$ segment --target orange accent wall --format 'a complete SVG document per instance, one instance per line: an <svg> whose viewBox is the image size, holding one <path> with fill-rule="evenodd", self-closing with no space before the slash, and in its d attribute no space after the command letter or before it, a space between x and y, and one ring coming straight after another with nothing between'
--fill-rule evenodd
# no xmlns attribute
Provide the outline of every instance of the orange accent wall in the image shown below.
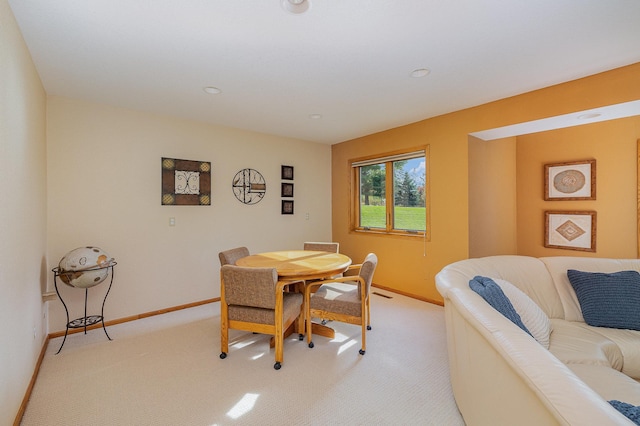
<svg viewBox="0 0 640 426"><path fill-rule="evenodd" d="M468 257L470 248L470 220L469 163L477 160L469 155L469 133L608 105L640 99L640 63L588 77L425 120L341 143L332 146L332 221L333 239L341 244L341 251L358 261L369 252L376 252L380 262L374 279L376 284L439 303L443 301L435 286L434 275L445 265ZM348 159L387 152L425 144L430 144L431 219L431 240L356 234L349 231L350 192ZM566 160L583 157L590 152L585 144L590 139L588 126L558 130L568 145L563 152L554 147L552 131L516 139L516 226L511 225L511 231L502 232L501 252L505 244L513 246L513 236L509 237L508 232L517 232L517 253L537 255L585 255L581 252L543 249L539 224L544 207L535 200L542 199L541 189L532 190L542 185L541 177L526 171L540 166L540 161L554 161L567 155ZM605 128L591 143L593 155L603 167L598 172L599 183L609 174L621 173L619 166L604 164L628 157L635 172L635 143L639 136L637 118L600 124ZM604 256L630 255L628 247L636 247L635 217L636 205L633 197L619 225L603 221L598 232L602 243L595 255ZM598 209L629 192L628 188L615 189L617 195L598 193ZM616 236L604 237L605 233L615 233L628 228L619 249L613 247ZM480 188L486 194L474 194L476 198L490 197L495 188ZM628 178L630 171L625 171L619 181L636 180ZM513 198L506 197L499 203L514 203ZM491 215L490 210L476 214ZM471 208L475 215L478 210L475 206Z"/></svg>
<svg viewBox="0 0 640 426"><path fill-rule="evenodd" d="M469 193L469 257L478 257L502 254L513 254L517 251L516 146L517 139L513 137L488 142L469 136Z"/></svg>
<svg viewBox="0 0 640 426"><path fill-rule="evenodd" d="M625 258L637 258L637 141L640 137L640 116L517 137L517 173L518 253L534 256L583 256ZM596 253L544 248L544 210L566 210L570 211L593 210L597 213ZM542 184L544 177L544 163L596 159L596 200L574 201L544 201Z"/></svg>

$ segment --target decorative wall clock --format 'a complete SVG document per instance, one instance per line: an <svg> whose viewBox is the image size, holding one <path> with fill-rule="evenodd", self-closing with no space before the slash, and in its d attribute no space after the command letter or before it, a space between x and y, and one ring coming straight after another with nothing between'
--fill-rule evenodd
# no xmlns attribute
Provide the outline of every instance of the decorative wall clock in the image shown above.
<svg viewBox="0 0 640 426"><path fill-rule="evenodd" d="M245 204L255 204L262 200L266 192L266 183L264 177L256 170L250 168L246 168L241 170L234 176L232 186L233 192L236 198L241 202Z"/></svg>

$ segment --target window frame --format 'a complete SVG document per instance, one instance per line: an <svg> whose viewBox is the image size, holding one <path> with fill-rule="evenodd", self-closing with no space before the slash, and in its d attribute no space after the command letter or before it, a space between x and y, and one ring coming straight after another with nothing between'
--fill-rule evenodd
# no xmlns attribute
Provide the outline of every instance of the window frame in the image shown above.
<svg viewBox="0 0 640 426"><path fill-rule="evenodd" d="M430 215L430 164L429 145L425 145L407 149L352 159L348 161L350 177L350 195L351 199L350 230L352 232L376 235L385 235L405 237L419 237L429 241L431 236ZM419 158L420 155L410 157L411 153L424 153L425 167L425 183L424 187L425 199L425 230L394 229L394 177L393 162L405 159ZM385 186L386 228L373 228L360 226L360 208L361 204L360 189L360 167L374 164L385 164Z"/></svg>

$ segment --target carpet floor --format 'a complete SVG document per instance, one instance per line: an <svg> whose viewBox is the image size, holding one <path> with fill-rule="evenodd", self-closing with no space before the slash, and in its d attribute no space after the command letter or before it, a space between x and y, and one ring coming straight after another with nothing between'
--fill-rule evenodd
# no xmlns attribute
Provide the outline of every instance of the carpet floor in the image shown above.
<svg viewBox="0 0 640 426"><path fill-rule="evenodd" d="M359 356L361 327L337 322L328 323L337 332L334 340L314 335L315 348L311 349L295 335L285 340L283 369L274 371L274 350L269 348L269 336L231 330L229 357L220 360L219 302L108 327L112 341L108 341L102 328L69 336L60 354L55 355L63 338L51 339L21 424L25 426L46 425L192 425L196 426L233 425L464 425L453 398L449 377L445 335L444 312L442 307L377 289L372 298L372 330L367 333L367 353Z"/></svg>

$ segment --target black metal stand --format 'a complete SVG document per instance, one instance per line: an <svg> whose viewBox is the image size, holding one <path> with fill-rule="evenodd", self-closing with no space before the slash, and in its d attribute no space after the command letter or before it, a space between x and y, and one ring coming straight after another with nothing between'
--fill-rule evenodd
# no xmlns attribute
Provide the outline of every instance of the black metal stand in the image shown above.
<svg viewBox="0 0 640 426"><path fill-rule="evenodd" d="M111 275L110 283L102 304L101 314L87 316L87 306L88 292L89 288L85 288L84 312L84 316L70 321L69 318L69 311L58 289L57 280L58 275L73 274L73 271L63 271L58 267L52 269L54 276L54 284L56 292L65 309L67 321L65 333L62 343L56 354L57 355L63 347L70 329L84 328L84 334L88 333L86 328L100 322L102 323L102 327L108 339L112 340L108 334L104 322L104 306L112 285L114 276L114 267L117 263L113 261L107 266L84 270L83 272L87 272L104 269L110 269Z"/></svg>

